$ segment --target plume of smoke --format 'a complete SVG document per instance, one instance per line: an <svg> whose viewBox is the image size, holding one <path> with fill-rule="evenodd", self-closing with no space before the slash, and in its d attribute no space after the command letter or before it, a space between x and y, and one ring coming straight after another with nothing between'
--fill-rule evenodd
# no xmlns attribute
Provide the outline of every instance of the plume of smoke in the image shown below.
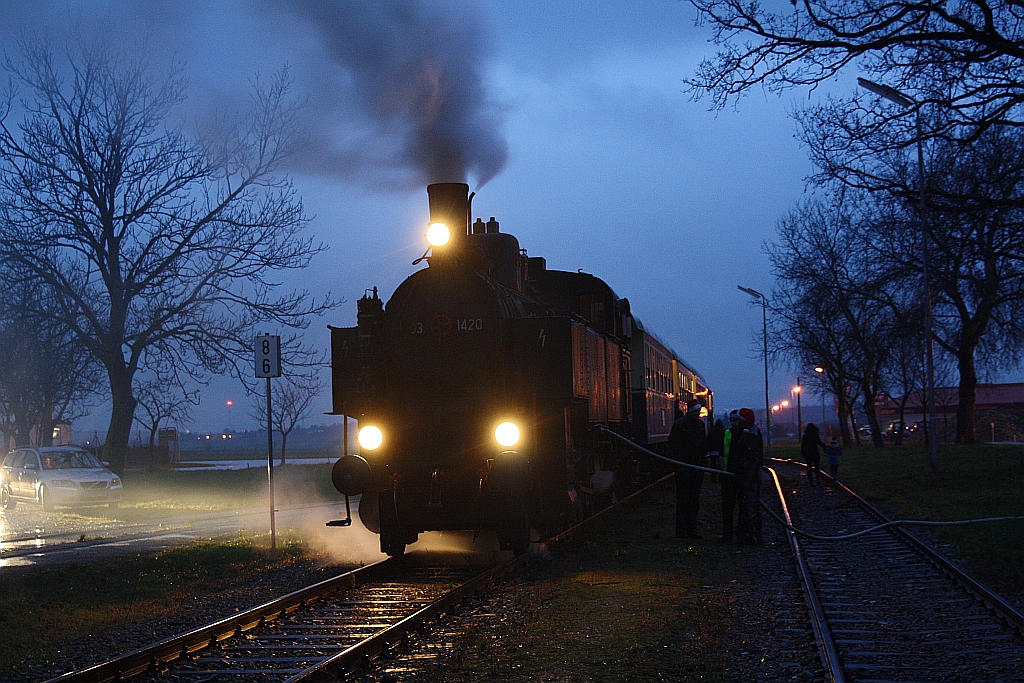
<svg viewBox="0 0 1024 683"><path fill-rule="evenodd" d="M502 130L501 110L487 98L481 72L488 48L477 15L467 6L430 4L424 0L370 0L337 2L333 0L258 0L265 9L270 1L310 26L335 67L349 80L345 89L327 81L331 74L325 68L319 76L323 90L312 97L319 124L311 130L307 144L294 155L295 162L309 172L346 174L365 163L349 153L338 156L337 127L345 123L334 118L346 104L340 100L348 91L356 95L359 110L373 122L375 144L396 166L415 170L418 182L467 181L471 175L481 186L503 169L508 153ZM392 149L387 149L387 140L398 138Z"/></svg>
<svg viewBox="0 0 1024 683"><path fill-rule="evenodd" d="M157 71L170 62L185 64L192 92L184 113L204 130L226 114L237 114L248 107L248 79L255 71L274 72L287 62L296 78L296 96L308 105L300 112L300 124L307 134L288 161L289 170L315 175L368 181L376 185L421 186L424 182L469 181L482 185L501 171L508 157L501 107L487 97L482 72L490 52L482 19L471 0L229 0L213 4L192 0L97 0L88 4L73 0L41 0L13 4L0 24L0 48L16 56L18 37L38 35L63 40L69 33L142 45L148 61Z"/></svg>

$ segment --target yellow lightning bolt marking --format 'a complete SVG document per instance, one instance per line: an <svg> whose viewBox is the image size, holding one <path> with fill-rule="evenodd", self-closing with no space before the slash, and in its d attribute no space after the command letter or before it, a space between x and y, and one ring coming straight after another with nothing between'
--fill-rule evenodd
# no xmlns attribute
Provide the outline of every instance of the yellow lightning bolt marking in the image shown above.
<svg viewBox="0 0 1024 683"><path fill-rule="evenodd" d="M539 334L539 338L541 341L541 348L545 347L546 343L546 330L542 329Z"/></svg>

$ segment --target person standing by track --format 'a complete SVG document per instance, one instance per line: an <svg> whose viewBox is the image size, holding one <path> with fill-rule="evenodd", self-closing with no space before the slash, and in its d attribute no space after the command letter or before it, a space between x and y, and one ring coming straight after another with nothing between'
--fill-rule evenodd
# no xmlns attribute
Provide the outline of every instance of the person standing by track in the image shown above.
<svg viewBox="0 0 1024 683"><path fill-rule="evenodd" d="M708 466L713 469L723 470L723 460L725 435L728 430L721 419L718 419L711 428L708 433ZM716 474L711 475L712 480L720 480L722 477Z"/></svg>
<svg viewBox="0 0 1024 683"><path fill-rule="evenodd" d="M842 453L842 449L835 438L831 438L828 446L825 447L825 454L829 467L830 474L833 478L837 477L840 461Z"/></svg>
<svg viewBox="0 0 1024 683"><path fill-rule="evenodd" d="M812 423L808 423L805 429L801 442L801 459L807 464L807 471L808 481L811 486L817 486L819 477L820 458L819 445L822 449L826 448L826 444L822 441L818 427Z"/></svg>
<svg viewBox="0 0 1024 683"><path fill-rule="evenodd" d="M722 537L721 542L732 542L734 538L734 525L737 499L739 474L737 468L741 461L732 458L732 443L739 443L745 429L745 419L735 410L729 414L730 428L723 434L723 458L726 471L734 476L721 476Z"/></svg>
<svg viewBox="0 0 1024 683"><path fill-rule="evenodd" d="M730 447L730 471L733 471L737 480L737 499L739 511L739 517L736 530L738 542L746 544L759 544L761 540L761 514L760 503L761 471L763 464L763 438L755 423L755 415L751 409L743 408L739 412L742 428L741 434L733 436Z"/></svg>
<svg viewBox="0 0 1024 683"><path fill-rule="evenodd" d="M701 404L696 401L688 407L685 414L674 421L670 433L668 443L669 456L677 461L693 465L706 466L707 442L706 426L700 417ZM676 470L675 476L677 499L675 537L680 538L703 538L698 532L697 525L700 503L700 494L704 475L702 471L684 467Z"/></svg>

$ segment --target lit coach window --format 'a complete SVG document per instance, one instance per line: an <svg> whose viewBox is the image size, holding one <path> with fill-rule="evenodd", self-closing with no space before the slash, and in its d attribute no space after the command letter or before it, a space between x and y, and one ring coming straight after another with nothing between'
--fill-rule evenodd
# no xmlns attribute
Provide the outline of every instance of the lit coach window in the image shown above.
<svg viewBox="0 0 1024 683"><path fill-rule="evenodd" d="M503 422L495 429L495 437L499 445L508 448L517 444L520 438L520 431L517 425L511 422Z"/></svg>
<svg viewBox="0 0 1024 683"><path fill-rule="evenodd" d="M427 240L432 247L439 247L447 244L451 236L449 228L443 223L436 222L429 225L426 234Z"/></svg>
<svg viewBox="0 0 1024 683"><path fill-rule="evenodd" d="M383 439L382 431L378 427L370 425L361 428L358 433L357 440L361 448L368 450L374 450L381 446Z"/></svg>

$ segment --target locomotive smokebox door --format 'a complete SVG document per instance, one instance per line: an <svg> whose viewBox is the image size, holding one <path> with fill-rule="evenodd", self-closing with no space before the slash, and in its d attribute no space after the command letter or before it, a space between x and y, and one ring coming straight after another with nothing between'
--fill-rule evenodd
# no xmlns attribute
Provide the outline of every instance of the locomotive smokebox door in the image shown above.
<svg viewBox="0 0 1024 683"><path fill-rule="evenodd" d="M362 494L370 485L372 477L370 467L367 461L358 455L346 455L338 460L332 468L332 483L339 492L347 496L354 496Z"/></svg>

